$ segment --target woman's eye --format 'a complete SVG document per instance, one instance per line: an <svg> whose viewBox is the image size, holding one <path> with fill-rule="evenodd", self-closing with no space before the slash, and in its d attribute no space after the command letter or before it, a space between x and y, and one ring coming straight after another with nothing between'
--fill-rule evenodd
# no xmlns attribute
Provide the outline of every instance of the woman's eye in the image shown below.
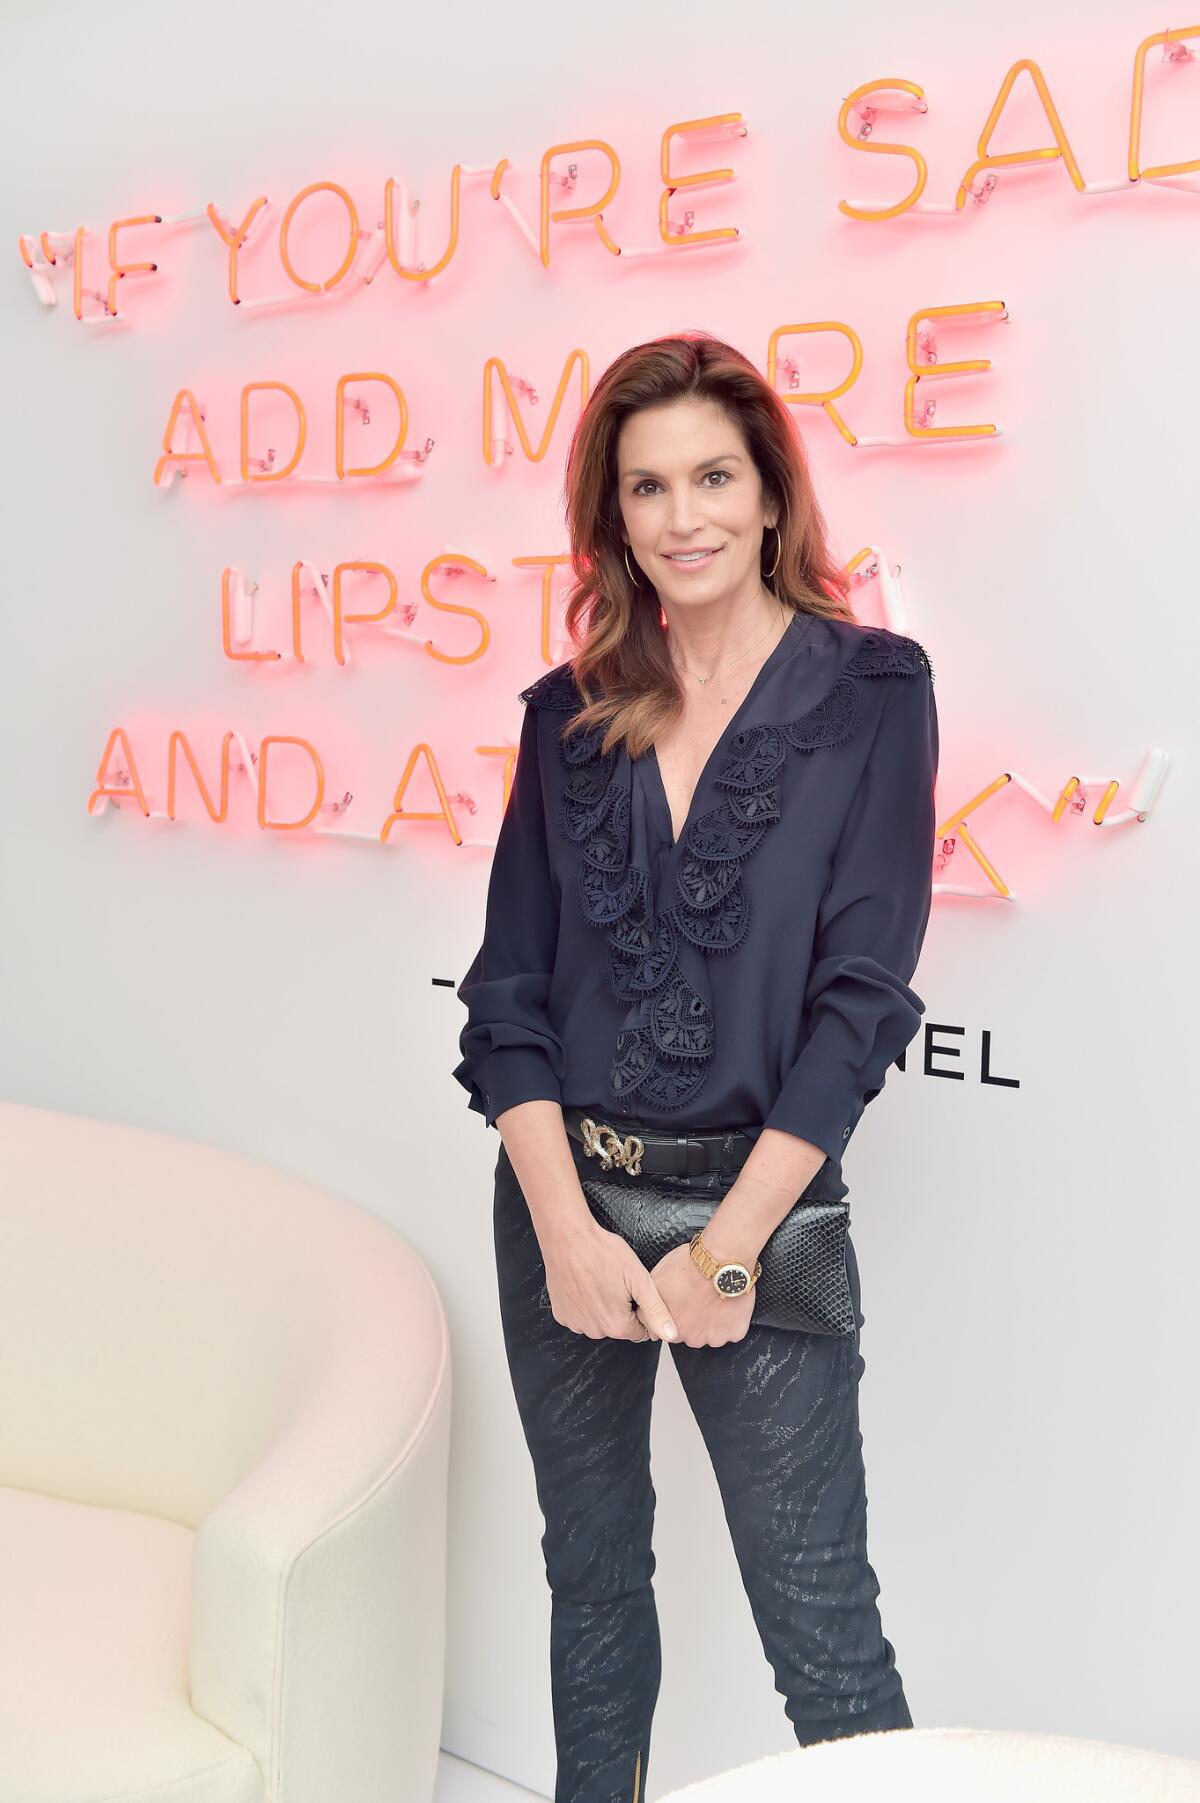
<svg viewBox="0 0 1200 1803"><path fill-rule="evenodd" d="M706 472L703 479L706 483L711 476L722 476L728 480L732 479L730 471L717 469ZM642 490L648 486L659 487L652 479L647 479L635 486L633 493L635 497L640 496ZM717 486L723 487L727 484L723 482Z"/></svg>

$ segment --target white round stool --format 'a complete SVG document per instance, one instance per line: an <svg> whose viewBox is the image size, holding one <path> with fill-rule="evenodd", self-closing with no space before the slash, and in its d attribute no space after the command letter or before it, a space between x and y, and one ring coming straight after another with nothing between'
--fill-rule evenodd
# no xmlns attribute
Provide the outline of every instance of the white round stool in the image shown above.
<svg viewBox="0 0 1200 1803"><path fill-rule="evenodd" d="M824 1798L838 1803L1200 1803L1200 1761L1116 1743L1018 1731L935 1728L870 1732L773 1755L663 1795L656 1803L817 1803Z"/></svg>

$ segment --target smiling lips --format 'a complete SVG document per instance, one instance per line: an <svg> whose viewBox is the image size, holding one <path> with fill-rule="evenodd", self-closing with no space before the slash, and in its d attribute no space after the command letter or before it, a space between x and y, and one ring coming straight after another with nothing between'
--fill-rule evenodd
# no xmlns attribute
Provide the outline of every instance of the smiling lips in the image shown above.
<svg viewBox="0 0 1200 1803"><path fill-rule="evenodd" d="M690 553L672 554L663 554L666 559L676 563L681 569L702 567L707 565L718 552L720 548L713 548L704 550L701 554Z"/></svg>

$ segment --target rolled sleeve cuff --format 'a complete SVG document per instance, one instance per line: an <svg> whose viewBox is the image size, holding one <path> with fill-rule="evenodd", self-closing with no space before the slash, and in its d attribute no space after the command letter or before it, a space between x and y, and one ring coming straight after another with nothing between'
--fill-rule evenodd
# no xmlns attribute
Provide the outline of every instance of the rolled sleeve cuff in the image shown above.
<svg viewBox="0 0 1200 1803"><path fill-rule="evenodd" d="M486 1126L494 1126L498 1115L509 1108L529 1100L549 1100L561 1104L562 1094L561 1083L546 1052L535 1046L503 1046L494 1049L481 1061L475 1073L475 1092L468 1105L483 1113Z"/></svg>
<svg viewBox="0 0 1200 1803"><path fill-rule="evenodd" d="M855 1091L801 1067L795 1067L790 1073L775 1103L764 1122L764 1126L790 1133L817 1146L834 1162L839 1162L866 1104Z"/></svg>

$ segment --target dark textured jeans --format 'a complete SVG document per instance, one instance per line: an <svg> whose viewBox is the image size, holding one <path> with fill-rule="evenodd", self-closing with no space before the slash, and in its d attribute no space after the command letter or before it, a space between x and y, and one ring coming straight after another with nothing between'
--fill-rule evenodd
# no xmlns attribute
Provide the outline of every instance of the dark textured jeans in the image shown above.
<svg viewBox="0 0 1200 1803"><path fill-rule="evenodd" d="M558 1324L551 1313L541 1252L515 1171L502 1146L496 1169L494 1224L500 1306L508 1362L546 1527L541 1542L551 1596L551 1688L558 1766L554 1803L642 1803L661 1666L651 1541L655 1496L649 1464L650 1409L662 1342L588 1338ZM739 1569L767 1659L800 1745L872 1731L913 1726L891 1644L883 1635L877 1600L881 1588L866 1553L867 1501L858 1408L861 1314L857 1259L848 1241L848 1268L858 1330L845 1338L750 1326L743 1340L714 1348L668 1343L714 1469ZM728 1191L732 1174L671 1178L671 1186ZM572 1141L581 1175L597 1169Z"/></svg>

